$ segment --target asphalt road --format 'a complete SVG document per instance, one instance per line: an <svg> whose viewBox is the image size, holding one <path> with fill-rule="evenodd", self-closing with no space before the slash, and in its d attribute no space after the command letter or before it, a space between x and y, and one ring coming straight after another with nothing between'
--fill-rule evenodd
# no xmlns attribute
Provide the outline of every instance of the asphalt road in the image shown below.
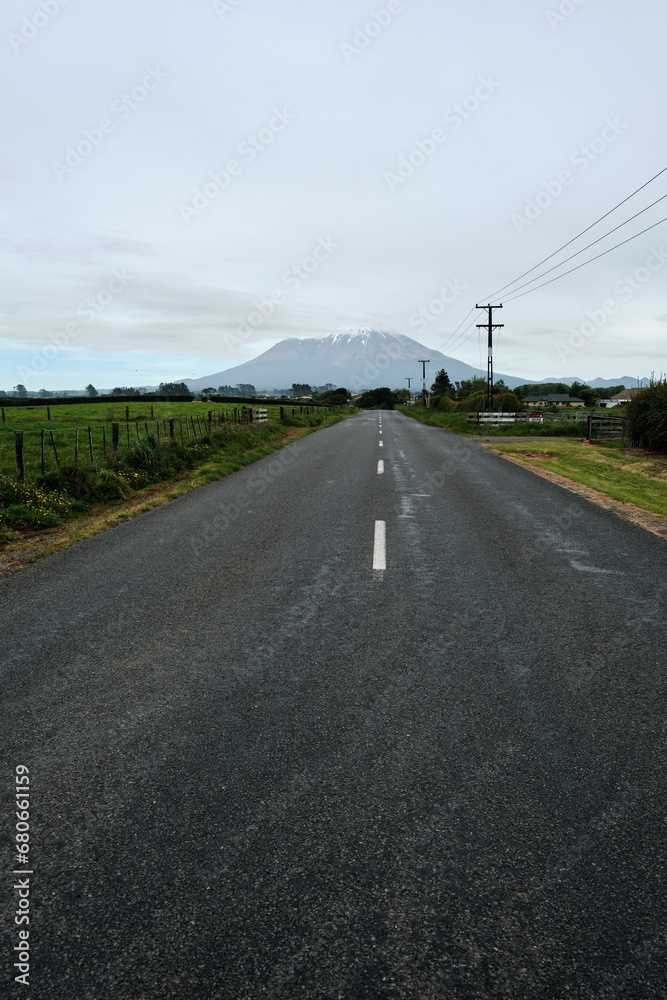
<svg viewBox="0 0 667 1000"><path fill-rule="evenodd" d="M0 581L5 912L0 992L9 997L30 995L14 977L13 775L16 764L30 768L32 815L30 867L31 991L42 1000L186 998L190 1000L429 998L666 998L665 762L667 545L661 540L464 439L395 414L372 411L312 435L262 461Z"/></svg>

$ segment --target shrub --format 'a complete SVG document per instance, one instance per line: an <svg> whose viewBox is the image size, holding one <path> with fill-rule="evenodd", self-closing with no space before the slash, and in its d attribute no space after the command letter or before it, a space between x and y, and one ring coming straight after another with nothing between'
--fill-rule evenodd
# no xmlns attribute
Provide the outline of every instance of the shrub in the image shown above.
<svg viewBox="0 0 667 1000"><path fill-rule="evenodd" d="M652 375L649 386L635 394L625 407L625 414L630 421L633 444L646 447L653 450L667 451L667 378L663 376L657 379Z"/></svg>
<svg viewBox="0 0 667 1000"><path fill-rule="evenodd" d="M37 485L29 485L4 479L0 481L0 527L5 528L33 528L57 526L70 509L70 505L60 491L46 490Z"/></svg>

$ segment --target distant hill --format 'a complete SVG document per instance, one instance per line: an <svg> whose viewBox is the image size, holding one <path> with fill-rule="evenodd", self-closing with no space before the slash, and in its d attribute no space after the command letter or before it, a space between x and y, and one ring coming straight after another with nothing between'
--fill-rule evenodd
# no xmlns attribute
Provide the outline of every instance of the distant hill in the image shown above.
<svg viewBox="0 0 667 1000"><path fill-rule="evenodd" d="M303 339L291 338L281 341L255 359L225 370L197 379L180 378L195 392L208 387L252 383L258 391L271 391L275 388L288 388L293 383L307 383L311 385L335 384L356 392L384 385L394 388L407 388L406 377L413 377L412 390L421 391L422 369L418 359L431 359L425 371L429 388L440 368L444 367L453 383L487 373L423 345L406 335L367 329L358 331ZM494 378L503 379L508 386L514 387L529 380L494 372Z"/></svg>
<svg viewBox="0 0 667 1000"><path fill-rule="evenodd" d="M611 386L623 385L627 388L636 386L637 382L636 377L631 377L627 376L614 379L607 379L597 378L593 380L587 380L580 377L568 377L559 378L549 378L541 379L537 381L527 380L528 384L557 383L563 383L570 386L575 381L588 384L593 388L607 388Z"/></svg>

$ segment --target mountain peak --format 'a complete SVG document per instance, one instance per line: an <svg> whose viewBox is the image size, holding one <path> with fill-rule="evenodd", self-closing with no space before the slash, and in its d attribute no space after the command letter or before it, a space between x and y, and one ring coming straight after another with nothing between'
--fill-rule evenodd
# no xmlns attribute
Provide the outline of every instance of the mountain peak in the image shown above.
<svg viewBox="0 0 667 1000"><path fill-rule="evenodd" d="M372 340L388 339L397 337L395 333L381 331L371 327L364 327L356 328L350 327L333 334L321 335L313 339L322 342L326 341L332 344L350 343L356 341L365 344Z"/></svg>
<svg viewBox="0 0 667 1000"><path fill-rule="evenodd" d="M335 333L307 338L288 338L275 344L255 359L203 378L184 380L193 390L223 384L252 383L260 392L288 388L293 382L320 385L328 383L346 387L353 392L384 385L392 388L405 387L407 377L421 378L422 369L417 359L427 357L431 359L427 374L428 385L432 382L438 370L444 368L453 382L481 374L479 370L427 347L405 334L379 330L369 326L339 331ZM504 377L508 385L522 381L498 372L497 378Z"/></svg>

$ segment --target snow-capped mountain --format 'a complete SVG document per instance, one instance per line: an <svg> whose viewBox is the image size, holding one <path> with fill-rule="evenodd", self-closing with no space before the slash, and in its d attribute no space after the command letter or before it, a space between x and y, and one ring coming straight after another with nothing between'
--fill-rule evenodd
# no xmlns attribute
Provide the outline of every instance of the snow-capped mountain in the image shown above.
<svg viewBox="0 0 667 1000"><path fill-rule="evenodd" d="M411 377L413 391L421 389L422 366L417 362L421 359L430 359L426 368L427 386L431 384L439 370L444 368L453 382L487 373L423 345L406 335L364 328L304 339L292 338L281 341L255 359L214 374L195 379L182 379L192 390L251 382L259 392L288 387L294 382L315 385L332 383L354 392L385 385L391 388L406 388L406 378ZM528 380L493 372L496 379L503 378L508 386L520 385Z"/></svg>

